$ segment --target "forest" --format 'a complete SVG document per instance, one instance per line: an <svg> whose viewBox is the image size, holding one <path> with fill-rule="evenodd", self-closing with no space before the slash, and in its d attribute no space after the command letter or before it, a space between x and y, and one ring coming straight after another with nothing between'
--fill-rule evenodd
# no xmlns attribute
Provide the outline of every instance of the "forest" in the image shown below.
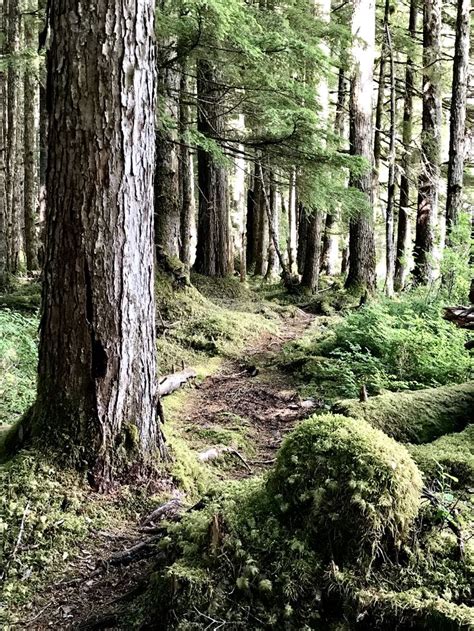
<svg viewBox="0 0 474 631"><path fill-rule="evenodd" d="M472 6L467 0L0 0L0 629L208 631L471 631L474 627L474 60L471 54Z"/></svg>

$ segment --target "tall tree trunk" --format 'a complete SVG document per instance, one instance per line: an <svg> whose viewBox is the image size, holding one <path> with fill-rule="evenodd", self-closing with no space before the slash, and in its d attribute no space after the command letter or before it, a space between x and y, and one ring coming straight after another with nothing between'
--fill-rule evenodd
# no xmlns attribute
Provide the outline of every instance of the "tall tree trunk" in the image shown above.
<svg viewBox="0 0 474 631"><path fill-rule="evenodd" d="M36 230L36 225L38 201L38 172L37 149L38 127L38 60L36 56L37 41L36 24L29 15L25 20L25 46L30 52L29 64L24 73L24 145L23 149L24 161L24 245L26 261L26 267L29 272L38 269L38 246ZM39 4L31 2L29 8L31 12L37 11Z"/></svg>
<svg viewBox="0 0 474 631"><path fill-rule="evenodd" d="M415 69L412 49L410 48L406 59L405 82L405 91L403 121L403 152L400 182L400 190L397 235L396 257L394 279L394 290L399 291L403 288L406 270L406 247L408 231L408 214L410 206L410 182L413 176L412 169L412 151L411 147L413 126L413 104ZM414 47L416 36L418 5L418 0L410 0L409 28L410 44Z"/></svg>
<svg viewBox="0 0 474 631"><path fill-rule="evenodd" d="M187 75L187 65L184 61L181 71L179 116L180 138L181 143L180 148L179 174L180 190L181 214L181 229L180 260L190 267L193 262L194 254L192 250L193 236L195 233L196 210L194 188L194 167L192 154L188 142L188 134L191 118L189 100L189 81Z"/></svg>
<svg viewBox="0 0 474 631"><path fill-rule="evenodd" d="M67 0L51 4L51 44L48 56L48 83L50 126L47 183L48 200L46 254L40 334L37 399L18 433L56 450L60 459L87 472L92 487L105 490L110 483L133 471L163 444L156 417L157 398L153 245L153 202L155 79L153 2L96 0L93 10L80 0Z"/></svg>
<svg viewBox="0 0 474 631"><path fill-rule="evenodd" d="M330 276L336 273L333 262L333 250L337 250L337 237L335 234L335 230L337 223L337 216L333 213L328 213L326 217L321 257L321 272L325 273ZM344 137L344 115L346 96L346 86L345 69L341 67L338 73L338 87L336 109L334 123L334 131L340 138Z"/></svg>
<svg viewBox="0 0 474 631"><path fill-rule="evenodd" d="M415 282L419 284L428 284L434 275L433 255L434 251L434 227L436 222L438 207L441 141L441 0L424 0L423 48L423 81L422 98L423 102L421 155L422 165L419 180L418 203L414 254L415 266L413 273Z"/></svg>
<svg viewBox="0 0 474 631"><path fill-rule="evenodd" d="M390 4L389 0L385 0L384 13L384 31L383 42L381 48L379 63L379 69L377 98L375 114L374 136L373 155L374 153L373 164L373 194L374 200L378 200L379 196L379 182L382 142L382 123L385 101L385 74L386 58L387 54L385 26L389 18Z"/></svg>
<svg viewBox="0 0 474 631"><path fill-rule="evenodd" d="M463 178L464 164L466 115L467 92L469 72L470 28L470 0L458 0L457 7L456 33L450 118L450 133L446 213L446 221L447 241L449 246L451 232L457 222L462 206Z"/></svg>
<svg viewBox="0 0 474 631"><path fill-rule="evenodd" d="M306 209L296 196L298 224L298 237L297 260L298 273L302 275L304 270L304 265L306 257L306 252L308 240L309 217Z"/></svg>
<svg viewBox="0 0 474 631"><path fill-rule="evenodd" d="M246 267L248 271L255 264L255 236L254 232L255 226L255 177L252 184L253 188L248 190L247 195L247 204L246 227Z"/></svg>
<svg viewBox="0 0 474 631"><path fill-rule="evenodd" d="M8 285L8 242L7 238L8 214L6 180L6 153L5 148L6 138L7 90L7 73L4 68L0 65L0 291L4 291ZM5 0L0 0L0 30L3 31L6 21L5 6ZM3 57L4 51L4 44L0 41L0 53Z"/></svg>
<svg viewBox="0 0 474 631"><path fill-rule="evenodd" d="M390 68L389 72L390 80L390 120L389 143L388 170L387 200L386 213L386 278L385 289L387 296L392 296L394 291L394 275L395 263L394 240L394 212L395 190L396 136L396 97L395 74L395 64L394 53L391 34L391 29L389 17L390 13L390 0L386 0L386 10L385 35Z"/></svg>
<svg viewBox="0 0 474 631"><path fill-rule="evenodd" d="M350 117L350 145L352 154L363 157L371 164L373 159L372 144L372 104L373 70L375 35L375 0L354 0L352 22L352 32L354 39L352 55L354 62L351 80ZM351 176L350 185L360 190L366 197L369 209L350 219L349 242L349 271L345 286L352 291L364 291L373 292L376 287L376 263L372 201L372 172L370 171L359 177Z"/></svg>
<svg viewBox="0 0 474 631"><path fill-rule="evenodd" d="M232 272L230 245L228 188L226 168L218 163L213 155L199 147L198 156L199 208L197 249L195 266L197 271L210 277L224 277ZM198 129L203 135L212 138L218 138L224 129L223 91L218 81L217 67L212 63L201 59L197 65Z"/></svg>
<svg viewBox="0 0 474 631"><path fill-rule="evenodd" d="M20 75L18 54L19 56L21 22L20 5L17 0L8 0L8 25L6 31L8 63L8 102L7 125L8 130L6 147L7 151L7 205L8 211L7 242L8 246L7 255L7 265L10 273L16 273L18 269L20 249L20 222L19 193L21 189L21 184L19 180L20 170L18 155L19 144L18 140L19 132L19 79Z"/></svg>
<svg viewBox="0 0 474 631"><path fill-rule="evenodd" d="M177 141L178 137L180 74L175 66L170 60L172 46L170 41L166 41L159 47L158 72L158 91L159 121L156 136L156 164L154 201L155 205L155 245L163 248L168 255L178 257L180 249L180 190Z"/></svg>

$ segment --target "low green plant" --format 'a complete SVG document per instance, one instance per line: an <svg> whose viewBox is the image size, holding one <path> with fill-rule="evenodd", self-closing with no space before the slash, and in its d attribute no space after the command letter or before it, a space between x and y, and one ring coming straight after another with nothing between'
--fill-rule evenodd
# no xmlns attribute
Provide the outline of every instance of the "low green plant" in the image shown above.
<svg viewBox="0 0 474 631"><path fill-rule="evenodd" d="M13 311L6 309L0 309L0 424L12 424L22 415L34 398L35 387L37 356L37 340L38 320L36 316Z"/></svg>

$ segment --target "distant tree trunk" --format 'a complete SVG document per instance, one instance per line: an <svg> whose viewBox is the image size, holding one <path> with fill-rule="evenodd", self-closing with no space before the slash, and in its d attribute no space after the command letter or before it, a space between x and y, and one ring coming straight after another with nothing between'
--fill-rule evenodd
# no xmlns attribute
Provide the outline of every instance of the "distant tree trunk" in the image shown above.
<svg viewBox="0 0 474 631"><path fill-rule="evenodd" d="M158 104L160 113L156 138L155 210L155 243L166 251L167 255L179 257L180 249L180 221L181 217L180 198L180 190L177 137L178 138L180 74L175 65L170 62L170 42L166 41L159 47L160 55L158 61ZM164 119L164 124L159 122Z"/></svg>
<svg viewBox="0 0 474 631"><path fill-rule="evenodd" d="M253 185L254 189L249 189L247 193L247 205L246 228L246 267L248 271L255 264L255 236L254 232L255 224L255 179Z"/></svg>
<svg viewBox="0 0 474 631"><path fill-rule="evenodd" d="M232 272L230 245L228 188L226 168L218 163L211 153L199 147L198 156L199 207L197 251L195 266L198 272L211 277L224 277ZM223 100L223 91L218 81L217 70L214 64L201 59L197 65L198 129L203 135L213 138L218 137L224 127Z"/></svg>
<svg viewBox="0 0 474 631"><path fill-rule="evenodd" d="M385 103L385 71L387 52L385 27L389 18L390 4L389 0L385 0L384 11L384 37L380 52L378 84L376 108L375 112L374 139L373 152L374 156L373 161L373 196L376 201L379 197L379 181L382 143L382 121Z"/></svg>
<svg viewBox="0 0 474 631"><path fill-rule="evenodd" d="M255 246L254 255L255 261L254 274L257 276L265 276L267 269L268 259L269 235L269 227L268 218L265 207L265 193L263 188L267 186L267 182L263 180L258 170L258 161L255 166L255 173L254 196L255 205L254 218L254 238Z"/></svg>
<svg viewBox="0 0 474 631"><path fill-rule="evenodd" d="M386 278L385 289L387 296L392 297L394 290L394 277L395 263L394 240L394 212L395 190L396 184L395 177L396 155L396 96L395 73L395 62L392 42L390 21L389 17L390 13L390 0L386 0L387 7L386 11L385 34L389 59L390 69L389 73L390 79L390 119L389 142L388 171L387 201L386 212Z"/></svg>
<svg viewBox="0 0 474 631"><path fill-rule="evenodd" d="M363 157L371 164L373 159L372 144L372 98L375 31L375 0L354 0L353 6L352 31L354 42L352 51L354 62L351 81L350 116L350 145L352 154ZM376 285L376 265L372 201L372 173L369 171L360 177L351 176L350 184L365 194L370 209L350 219L349 242L349 271L345 285L349 290L374 292Z"/></svg>
<svg viewBox="0 0 474 631"><path fill-rule="evenodd" d="M321 257L321 272L325 273L330 276L336 273L333 264L332 252L334 248L337 248L337 239L334 233L337 221L336 215L332 213L328 213L326 217ZM334 123L334 132L342 138L344 135L344 119L346 95L346 83L344 67L340 67L338 75L338 88L336 109Z"/></svg>
<svg viewBox="0 0 474 631"><path fill-rule="evenodd" d="M6 153L5 149L6 137L7 73L4 68L0 65L0 291L4 291L8 285L8 244L7 237L8 215L6 179ZM5 7L5 0L0 0L0 31L4 31L4 26L6 22ZM0 55L4 55L4 44L0 41Z"/></svg>
<svg viewBox="0 0 474 631"><path fill-rule="evenodd" d="M277 190L274 175L272 171L269 172L269 210L271 222L269 227L270 233L274 235L277 241L279 240L279 211L277 201ZM268 264L265 279L270 281L276 279L279 275L280 267L277 253L273 239L269 238L268 257Z"/></svg>
<svg viewBox="0 0 474 631"><path fill-rule="evenodd" d="M189 81L187 75L187 64L183 63L181 73L179 115L180 139L181 143L180 148L179 174L180 190L181 214L181 229L180 260L190 267L193 261L192 242L192 237L195 231L195 221L196 209L194 189L194 170L193 159L187 139L189 128L191 122L190 107L188 103L189 97Z"/></svg>
<svg viewBox="0 0 474 631"><path fill-rule="evenodd" d="M157 394L155 334L153 243L153 199L155 88L154 30L153 25L153 1L112 3L108 0L96 0L93 11L77 0L51 4L51 43L48 56L48 90L50 106L49 158L47 179L48 199L46 255L40 335L37 399L18 431L18 438L33 439L58 453L59 459L86 472L92 487L102 490L134 473L163 445L156 417Z"/></svg>
<svg viewBox="0 0 474 631"><path fill-rule="evenodd" d="M349 265L349 248L347 245L343 247L341 254L341 276L346 276Z"/></svg>
<svg viewBox="0 0 474 631"><path fill-rule="evenodd" d="M422 136L421 149L422 168L419 177L418 205L414 254L415 266L413 273L416 284L427 285L433 277L434 228L437 216L439 188L441 140L441 5L441 0L425 0L424 5L423 42Z"/></svg>
<svg viewBox="0 0 474 631"><path fill-rule="evenodd" d="M37 124L38 100L38 61L34 55L24 73L24 201L24 244L26 260L26 267L28 271L38 270L38 244L36 230L36 225L38 202L38 176L37 144L38 130ZM37 35L34 21L28 16L25 20L25 46L33 53L37 46ZM31 2L29 8L31 12L37 11L39 4Z"/></svg>
<svg viewBox="0 0 474 631"><path fill-rule="evenodd" d="M20 177L20 167L18 157L19 144L18 140L19 132L19 62L20 32L21 26L20 3L16 0L8 0L8 25L6 31L6 50L8 57L8 88L7 92L8 100L6 152L7 150L7 205L8 211L7 242L8 246L7 255L7 265L10 273L16 273L18 269L20 249L20 220L19 193L21 189Z"/></svg>
<svg viewBox="0 0 474 631"><path fill-rule="evenodd" d="M407 53L405 76L405 88L403 122L403 148L402 165L400 181L400 190L397 237L396 255L394 279L394 289L399 292L403 287L406 270L406 246L408 230L408 213L410 205L410 182L413 176L412 171L412 151L411 147L413 123L413 104L415 69L412 50ZM411 44L415 45L418 7L418 0L410 0L409 33Z"/></svg>
<svg viewBox="0 0 474 631"><path fill-rule="evenodd" d="M298 273L302 275L304 270L304 266L306 255L307 244L309 224L309 217L305 208L301 202L299 201L297 196L296 201L297 205L298 227L298 237L297 260L297 265Z"/></svg>
<svg viewBox="0 0 474 631"><path fill-rule="evenodd" d="M469 72L470 28L470 0L457 0L457 13L455 51L453 74L450 121L450 136L448 169L446 219L447 242L449 246L451 232L457 222L462 206L463 178L464 164L466 115L467 92Z"/></svg>
<svg viewBox="0 0 474 631"><path fill-rule="evenodd" d="M296 195L296 175L294 167L292 167L290 173L288 203L288 260L289 270L292 275L297 272L297 265L296 261L297 257L297 240Z"/></svg>

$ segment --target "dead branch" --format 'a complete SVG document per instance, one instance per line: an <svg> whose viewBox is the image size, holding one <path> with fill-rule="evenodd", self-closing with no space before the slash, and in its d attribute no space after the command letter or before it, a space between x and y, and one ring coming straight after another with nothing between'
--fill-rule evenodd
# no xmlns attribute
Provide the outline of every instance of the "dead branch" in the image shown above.
<svg viewBox="0 0 474 631"><path fill-rule="evenodd" d="M215 447L217 448L212 448L198 454L198 458L200 462L208 462L217 459L225 454L229 454L234 456L240 460L247 470L251 473L252 469L247 462L239 452L235 449L231 447Z"/></svg>
<svg viewBox="0 0 474 631"><path fill-rule="evenodd" d="M164 376L160 378L158 386L158 393L160 397L166 396L177 390L189 381L195 379L197 375L196 371L192 369L189 369Z"/></svg>
<svg viewBox="0 0 474 631"><path fill-rule="evenodd" d="M141 521L142 528L156 522L162 520L166 517L175 516L179 511L182 507L182 501L178 498L174 498L161 505L155 509L148 515Z"/></svg>

